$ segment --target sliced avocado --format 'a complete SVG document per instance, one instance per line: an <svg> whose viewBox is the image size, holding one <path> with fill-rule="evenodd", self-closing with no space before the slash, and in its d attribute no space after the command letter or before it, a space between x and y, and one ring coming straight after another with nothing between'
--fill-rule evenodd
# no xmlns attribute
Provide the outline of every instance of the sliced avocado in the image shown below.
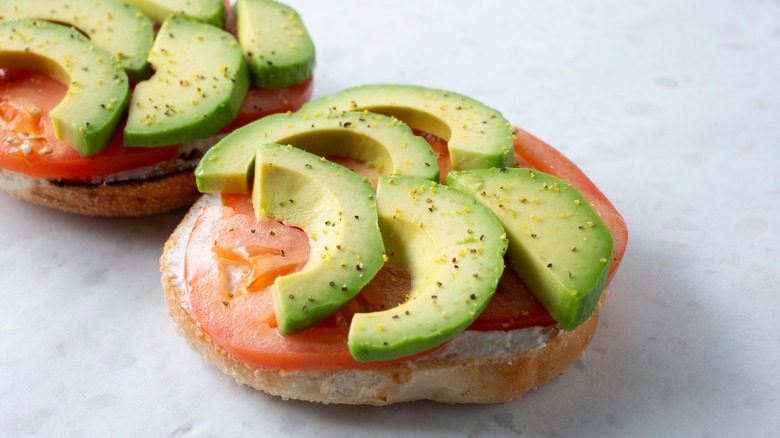
<svg viewBox="0 0 780 438"><path fill-rule="evenodd" d="M486 306L494 292L504 269L503 256L506 250L507 241L503 228L494 214L464 193L435 182L405 177L381 177L377 189L377 204L380 228L386 247L388 262L410 270L412 287L405 302L394 308L378 312L354 314L347 341L352 356L359 361L387 360L423 352L453 338L474 321Z"/></svg>
<svg viewBox="0 0 780 438"><path fill-rule="evenodd" d="M571 331L589 318L597 306L605 286L613 248L613 240L609 230L585 198L572 186L551 175L529 169L512 168L475 170L449 173L447 184L469 193L498 216L509 236L508 258L513 268L525 282L531 291L563 328Z"/></svg>
<svg viewBox="0 0 780 438"><path fill-rule="evenodd" d="M226 12L223 0L125 0L134 5L146 15L156 22L161 23L171 16L181 16L213 25L220 28L224 27L226 19Z"/></svg>
<svg viewBox="0 0 780 438"><path fill-rule="evenodd" d="M346 168L294 147L270 144L257 146L254 187L251 195L257 216L273 218L289 226L301 228L309 236L311 247L309 260L301 271L277 278L271 291L279 330L283 334L294 334L310 328L328 317L348 302L369 282L382 266L384 249L381 235L378 228L374 189L363 178Z"/></svg>
<svg viewBox="0 0 780 438"><path fill-rule="evenodd" d="M289 144L319 155L344 156L360 160L375 168L381 174L390 174L414 176L438 181L439 169L435 155L427 142L414 134L409 127L394 118L366 112L350 112L317 116L296 112L269 116L233 132L209 150L196 169L196 181L200 191L216 193L248 193L247 175L251 175L254 145L265 142Z"/></svg>
<svg viewBox="0 0 780 438"><path fill-rule="evenodd" d="M458 170L468 169L513 166L514 161L513 148L513 138L509 122L497 111L473 99L456 93L409 85L365 85L348 89L310 102L304 105L302 110L317 113L333 112L363 109L378 113L395 116L413 128L435 135L447 141L453 169Z"/></svg>
<svg viewBox="0 0 780 438"><path fill-rule="evenodd" d="M315 63L315 48L311 38L298 13L290 7L272 0L237 0L235 9L238 40L249 65L254 85L265 88L279 88L301 83L312 76Z"/></svg>
<svg viewBox="0 0 780 438"><path fill-rule="evenodd" d="M184 18L172 17L163 22L148 59L156 71L151 78L138 84L132 94L128 118L124 133L124 141L126 146L160 146L184 143L214 134L235 118L249 86L248 70L237 43L232 35L214 26Z"/></svg>
<svg viewBox="0 0 780 438"><path fill-rule="evenodd" d="M79 32L69 27L32 19L0 21L0 66L41 71L68 85L66 96L49 112L56 137L84 155L92 155L100 151L113 137L121 120L126 105L129 87L126 73L116 58L92 42Z"/></svg>
<svg viewBox="0 0 780 438"><path fill-rule="evenodd" d="M150 70L147 60L148 53L152 45L154 37L154 29L150 20L132 5L117 1L95 1L91 2L68 0L4 0L0 19L6 20L27 18L44 20L73 26L86 35L96 44L115 56L122 64L129 78L134 81L139 81L148 77Z"/></svg>

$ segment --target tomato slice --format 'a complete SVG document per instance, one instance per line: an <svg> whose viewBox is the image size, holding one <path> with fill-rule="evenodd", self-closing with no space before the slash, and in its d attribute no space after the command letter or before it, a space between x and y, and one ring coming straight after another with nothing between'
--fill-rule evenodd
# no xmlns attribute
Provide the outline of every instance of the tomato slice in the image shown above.
<svg viewBox="0 0 780 438"><path fill-rule="evenodd" d="M158 148L123 148L121 132L98 154L85 158L75 150L56 138L48 112L57 105L67 91L66 86L45 74L11 69L0 69L0 167L30 176L54 179L83 180L151 165L174 158L179 154L177 146Z"/></svg>
<svg viewBox="0 0 780 438"><path fill-rule="evenodd" d="M187 282L193 314L213 339L226 350L241 360L254 365L279 369L346 369L373 367L378 363L360 363L351 358L347 345L349 323L356 312L374 311L393 307L404 301L411 284L408 272L392 266L385 266L369 284L346 306L333 317L314 328L295 336L283 336L276 330L272 302L267 290L277 273L300 269L305 262L302 254L308 254L308 243L301 231L272 221L257 224L248 196L224 195L222 207L209 207L200 215L187 248L185 266ZM577 187L594 205L615 237L613 275L625 251L626 235L625 223L609 201L576 166L550 146L518 130L515 143L516 159L519 164L554 174ZM554 320L529 291L520 278L510 268L506 270L491 301L469 330L510 330L533 326L545 326L556 324ZM227 286L225 266L240 262L250 279ZM433 136L425 135L439 155L439 165L446 171L450 168L445 142ZM294 254L301 264L280 266L270 257L283 249L287 255ZM236 285L240 286L233 297L226 292ZM275 230L273 239L269 239L269 226ZM249 262L254 256L258 263L250 266ZM346 165L355 164L344 159Z"/></svg>
<svg viewBox="0 0 780 438"><path fill-rule="evenodd" d="M187 245L185 264L185 273L193 314L214 341L240 360L257 365L279 369L358 368L376 366L355 361L345 346L351 317L356 311L364 311L371 306L354 300L336 315L315 328L294 336L282 336L277 329L269 288L276 277L298 271L305 265L310 249L308 239L304 232L269 219L259 221L255 219L251 204L246 196L225 196L223 206L209 206L204 209L197 220Z"/></svg>
<svg viewBox="0 0 780 438"><path fill-rule="evenodd" d="M56 138L49 116L49 111L57 105L67 91L66 86L42 73L12 69L0 69L0 167L30 176L51 179L78 181L86 181L120 172L146 167L175 158L179 153L179 146L147 148L141 147L123 147L121 130L101 152L87 158ZM233 129L269 114L296 110L311 97L314 81L310 78L307 82L280 89L251 89L245 98L238 116L222 133Z"/></svg>
<svg viewBox="0 0 780 438"><path fill-rule="evenodd" d="M432 134L415 129L413 129L414 134L423 137L431 146L437 158L437 163L440 169L440 182L445 183L447 174L452 170L452 168L447 145L447 141Z"/></svg>
<svg viewBox="0 0 780 438"><path fill-rule="evenodd" d="M526 285L512 269L505 262L506 267L497 288L488 305L485 309L469 328L471 330L485 331L492 330L511 330L537 326L548 326L556 324L555 320L528 289Z"/></svg>
<svg viewBox="0 0 780 438"><path fill-rule="evenodd" d="M287 87L275 89L267 88L251 88L247 93L237 116L233 121L224 128L221 132L229 132L258 119L268 115L290 111L296 111L311 98L313 91L313 78L311 78L301 83Z"/></svg>
<svg viewBox="0 0 780 438"><path fill-rule="evenodd" d="M235 35L236 31L235 12L233 6L233 0L224 0L223 2L225 7L226 15L226 19L224 28L229 32Z"/></svg>
<svg viewBox="0 0 780 438"><path fill-rule="evenodd" d="M613 256L607 284L611 281L620 264L627 245L627 229L624 220L604 194L598 189L576 165L558 151L525 131L515 127L513 131L515 138L514 146L515 160L517 166L534 168L541 171L555 175L573 185L589 200L609 228L614 240ZM469 329L474 330L510 330L533 326L545 326L555 324L554 319L530 292L522 281L511 269L507 268L490 303ZM415 131L429 142L436 153L441 171L441 180L446 179L446 174L451 170L446 141L431 134Z"/></svg>
<svg viewBox="0 0 780 438"><path fill-rule="evenodd" d="M481 331L492 330L511 330L534 326L548 326L556 323L550 314L531 293L519 277L508 267L510 263L504 263L507 267L489 304L468 329ZM415 134L421 136L427 140L436 154L440 172L440 179L442 183L446 180L446 176L452 169L446 141L434 135L414 129Z"/></svg>
<svg viewBox="0 0 780 438"><path fill-rule="evenodd" d="M517 165L535 168L540 171L554 175L578 189L591 204L609 229L613 237L614 245L607 286L619 267L626 249L628 240L627 226L623 218L609 200L575 164L554 148L527 132L517 127L513 127L515 158Z"/></svg>

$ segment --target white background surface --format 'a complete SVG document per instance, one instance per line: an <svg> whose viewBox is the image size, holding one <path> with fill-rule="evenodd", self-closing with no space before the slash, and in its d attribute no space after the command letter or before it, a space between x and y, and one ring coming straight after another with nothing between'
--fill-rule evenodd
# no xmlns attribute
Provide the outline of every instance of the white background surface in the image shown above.
<svg viewBox="0 0 780 438"><path fill-rule="evenodd" d="M590 349L562 376L511 404L453 406L422 402L381 408L329 406L279 400L237 385L191 351L173 330L163 302L158 263L164 241L184 212L137 220L83 218L29 205L0 194L0 436L319 436L358 437L399 435L481 437L543 436L777 436L780 432L780 256L780 4L777 0L585 1L340 1L288 0L301 13L317 44L316 97L362 83L401 82L448 89L470 95L502 111L508 119L557 147L582 168L619 208L629 225L630 243Z"/></svg>

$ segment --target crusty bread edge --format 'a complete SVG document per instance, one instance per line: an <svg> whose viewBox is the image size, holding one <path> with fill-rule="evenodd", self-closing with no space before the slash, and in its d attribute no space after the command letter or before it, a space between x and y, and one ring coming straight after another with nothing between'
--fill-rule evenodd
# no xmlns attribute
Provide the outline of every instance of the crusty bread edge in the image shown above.
<svg viewBox="0 0 780 438"><path fill-rule="evenodd" d="M193 172L190 168L186 170L175 171L159 176L117 182L94 184L82 184L60 183L43 178L33 177L5 169L0 169L0 188L16 198L32 203L61 210L66 212L90 216L121 217L135 217L155 215L190 205L196 201L200 195L197 189Z"/></svg>
<svg viewBox="0 0 780 438"><path fill-rule="evenodd" d="M417 400L431 400L444 403L494 403L512 400L556 377L581 356L592 338L598 325L599 307L591 318L572 332L556 329L541 347L500 356L476 358L462 357L440 357L432 360L421 358L394 365L372 369L291 371L257 367L238 360L215 343L190 313L185 291L181 289L183 263L174 263L172 251L180 251L203 204L199 201L188 213L166 243L160 262L165 300L171 317L178 332L187 342L191 348L237 382L285 399L294 399L325 403L381 405Z"/></svg>

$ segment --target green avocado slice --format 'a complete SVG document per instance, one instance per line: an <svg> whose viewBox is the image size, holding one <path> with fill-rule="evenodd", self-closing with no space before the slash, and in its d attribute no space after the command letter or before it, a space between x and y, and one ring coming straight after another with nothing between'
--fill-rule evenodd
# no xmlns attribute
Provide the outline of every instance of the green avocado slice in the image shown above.
<svg viewBox="0 0 780 438"><path fill-rule="evenodd" d="M68 90L64 98L49 112L56 137L86 156L93 155L102 150L115 134L125 109L129 90L128 78L122 66L112 55L93 43L78 31L65 26L31 19L0 21L0 66L41 71L68 85Z"/></svg>
<svg viewBox="0 0 780 438"><path fill-rule="evenodd" d="M473 170L449 173L447 184L468 193L495 213L501 221L509 237L508 258L514 270L525 282L531 291L563 328L573 330L591 316L597 307L606 283L613 247L613 240L609 230L589 203L574 187L555 177L532 169L512 168Z"/></svg>
<svg viewBox="0 0 780 438"><path fill-rule="evenodd" d="M274 115L266 117L231 133L208 151L197 167L195 173L199 191L209 193L247 193L249 185L247 175L251 176L254 146L265 142L289 144L319 155L344 156L363 161L380 173L412 176L435 180L439 179L439 169L435 155L430 146L424 139L415 135L408 126L391 117L361 111L336 114L314 115L300 112Z"/></svg>
<svg viewBox="0 0 780 438"><path fill-rule="evenodd" d="M301 271L277 278L271 291L275 309L279 332L286 335L298 333L312 327L333 314L350 300L370 281L383 265L384 246L377 222L375 192L369 183L351 170L294 147L270 144L256 146L255 179L252 198L257 216L273 218L289 226L301 228L309 237L311 248L308 262Z"/></svg>
<svg viewBox="0 0 780 438"><path fill-rule="evenodd" d="M148 77L150 70L147 60L148 53L152 45L154 37L154 29L151 21L135 7L127 3L116 1L98 1L94 2L65 0L4 0L0 18L7 20L24 18L45 20L72 26L89 37L91 41L116 57L121 63L130 79L137 82Z"/></svg>
<svg viewBox="0 0 780 438"><path fill-rule="evenodd" d="M497 111L472 98L457 93L409 85L364 85L341 91L335 94L311 101L303 106L302 111L313 113L328 113L363 109L382 114L395 116L411 127L437 136L447 141L453 169L458 170L480 168L505 167L514 166L513 145L514 141L509 122Z"/></svg>
<svg viewBox="0 0 780 438"><path fill-rule="evenodd" d="M220 28L224 27L226 19L226 12L223 0L125 0L135 6L157 23L161 23L171 16L180 16L203 22Z"/></svg>
<svg viewBox="0 0 780 438"><path fill-rule="evenodd" d="M351 323L348 338L350 352L356 360L366 362L404 357L425 351L453 338L474 321L486 306L494 292L504 269L504 254L507 248L506 234L495 215L463 192L437 183L416 178L390 176L380 178L377 189L377 204L380 228L384 240L389 263L408 269L411 275L411 289L405 302L394 308L377 312L355 314Z"/></svg>
<svg viewBox="0 0 780 438"><path fill-rule="evenodd" d="M124 132L124 143L128 146L152 147L179 144L203 138L216 133L236 117L249 86L248 70L237 43L231 34L211 25L180 17L172 17L163 22L148 59L156 71L152 77L138 84L132 94L127 122Z"/></svg>
<svg viewBox="0 0 780 438"><path fill-rule="evenodd" d="M237 37L250 68L254 85L263 88L281 88L301 83L312 76L315 64L315 46L299 14L288 6L272 0L237 0L235 9L237 32Z"/></svg>

